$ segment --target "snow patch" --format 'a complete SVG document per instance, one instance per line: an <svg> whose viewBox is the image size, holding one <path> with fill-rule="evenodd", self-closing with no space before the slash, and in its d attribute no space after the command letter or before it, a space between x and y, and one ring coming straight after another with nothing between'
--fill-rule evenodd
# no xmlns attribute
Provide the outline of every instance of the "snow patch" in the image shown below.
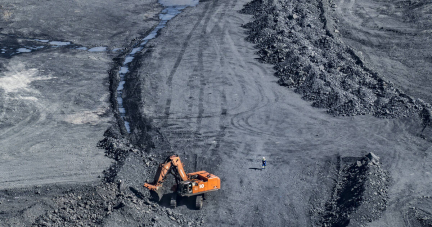
<svg viewBox="0 0 432 227"><path fill-rule="evenodd" d="M35 68L27 69L22 62L15 65L11 65L7 67L7 71L1 74L0 75L0 88L4 90L7 93L25 92L34 93L38 93L35 89L30 87L30 85L33 81L44 80L48 80L54 78L50 76L43 76L39 75L39 71Z"/></svg>
<svg viewBox="0 0 432 227"><path fill-rule="evenodd" d="M91 111L84 111L72 114L70 114L64 117L64 121L74 124L88 124L95 125L101 122L102 120L102 115L106 112L106 108L98 108L97 110Z"/></svg>

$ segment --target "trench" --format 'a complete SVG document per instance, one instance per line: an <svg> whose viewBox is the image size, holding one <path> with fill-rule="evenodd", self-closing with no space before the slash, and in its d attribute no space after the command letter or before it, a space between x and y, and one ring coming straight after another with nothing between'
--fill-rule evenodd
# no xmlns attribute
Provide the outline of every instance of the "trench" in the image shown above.
<svg viewBox="0 0 432 227"><path fill-rule="evenodd" d="M165 7L159 15L160 22L158 24L145 38L141 39L139 43L135 45L129 53L125 57L118 70L117 78L119 82L116 91L116 99L118 111L121 119L127 131L127 133L131 133L130 126L130 121L127 117L126 109L123 104L125 99L127 98L124 91L127 80L127 75L132 72L130 70L130 65L137 56L145 47L148 42L153 39L157 37L159 31L166 26L169 20L170 20L182 12L182 10L190 6L195 6L200 2L197 0L160 0L158 3Z"/></svg>
<svg viewBox="0 0 432 227"><path fill-rule="evenodd" d="M125 91L125 85L127 82L127 75L131 73L130 66L133 61L144 48L149 41L157 37L159 31L166 26L169 21L180 13L186 8L190 6L196 6L199 2L199 0L159 0L159 2L164 8L159 14L159 23L149 34L132 47L129 53L120 55L125 56L119 67L115 70L117 73L117 87L111 90L115 90L115 96L114 100L120 117L119 119L126 129L127 133L130 133L130 121L127 117L126 108L123 103L126 98ZM87 47L66 41L20 37L13 35L6 38L11 40L10 44L6 47L4 46L0 46L0 57L9 58L19 54L32 53L52 48L62 48L73 49L92 52L107 52L116 53L121 50L118 48L111 48L103 46L91 47Z"/></svg>

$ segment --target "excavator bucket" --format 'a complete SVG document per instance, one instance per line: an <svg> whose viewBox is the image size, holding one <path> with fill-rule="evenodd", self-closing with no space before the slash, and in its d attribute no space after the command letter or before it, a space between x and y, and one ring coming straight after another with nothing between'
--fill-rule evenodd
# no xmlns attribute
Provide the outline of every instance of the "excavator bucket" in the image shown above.
<svg viewBox="0 0 432 227"><path fill-rule="evenodd" d="M159 202L162 198L163 194L162 189L158 189L160 190L150 190L151 199L154 201Z"/></svg>

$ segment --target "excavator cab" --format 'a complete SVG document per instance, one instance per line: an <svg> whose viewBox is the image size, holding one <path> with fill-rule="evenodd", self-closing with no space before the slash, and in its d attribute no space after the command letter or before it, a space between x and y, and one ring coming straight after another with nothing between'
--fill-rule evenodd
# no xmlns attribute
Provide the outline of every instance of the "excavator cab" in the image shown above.
<svg viewBox="0 0 432 227"><path fill-rule="evenodd" d="M188 181L183 181L178 185L181 187L177 187L180 189L179 194L184 195L188 194L192 194L192 182Z"/></svg>

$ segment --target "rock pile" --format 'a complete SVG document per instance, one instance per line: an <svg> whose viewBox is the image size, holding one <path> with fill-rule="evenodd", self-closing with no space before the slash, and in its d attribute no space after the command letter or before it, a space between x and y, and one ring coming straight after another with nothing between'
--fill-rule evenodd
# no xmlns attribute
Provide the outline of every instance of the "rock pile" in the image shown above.
<svg viewBox="0 0 432 227"><path fill-rule="evenodd" d="M102 226L110 223L110 219L115 218L116 225L131 226L195 226L200 225L201 221L193 221L181 214L152 202L144 197L140 198L130 190L119 191L118 185L113 183L106 183L97 187L89 187L84 190L72 190L64 195L54 199L55 208L43 215L37 218L33 226ZM120 217L125 220L119 220Z"/></svg>
<svg viewBox="0 0 432 227"><path fill-rule="evenodd" d="M386 209L388 196L387 195L390 179L389 174L380 167L379 158L372 153L370 153L359 160L352 163L348 163L344 165L339 174L333 193L332 198L326 205L326 211L323 215L322 222L322 226L346 226L355 223L362 224L379 218L382 212Z"/></svg>
<svg viewBox="0 0 432 227"><path fill-rule="evenodd" d="M148 191L143 189L143 184L145 180L153 177L154 172L162 158L151 155L146 153L132 145L121 135L119 130L112 127L105 134L105 138L99 143L99 147L104 148L107 156L115 160L110 168L104 172L104 176L101 183L95 186L90 186L74 187L65 192L60 196L53 199L52 209L37 218L32 226L108 226L112 225L121 226L201 226L203 222L202 218L197 215L193 217L183 215L177 211L160 205L152 200Z"/></svg>
<svg viewBox="0 0 432 227"><path fill-rule="evenodd" d="M335 115L348 116L370 114L378 117L387 118L410 116L414 114L418 115L421 110L431 106L419 99L415 99L403 93L390 82L386 81L370 68L366 64L360 54L342 42L337 36L337 32L330 28L326 12L327 7L325 1L315 0L255 0L244 6L242 13L254 15L254 21L244 25L248 30L247 40L255 44L259 49L258 54L262 61L275 65L276 75L279 79L278 83L284 86L291 87L305 99L313 102L314 107L327 108L329 113Z"/></svg>

